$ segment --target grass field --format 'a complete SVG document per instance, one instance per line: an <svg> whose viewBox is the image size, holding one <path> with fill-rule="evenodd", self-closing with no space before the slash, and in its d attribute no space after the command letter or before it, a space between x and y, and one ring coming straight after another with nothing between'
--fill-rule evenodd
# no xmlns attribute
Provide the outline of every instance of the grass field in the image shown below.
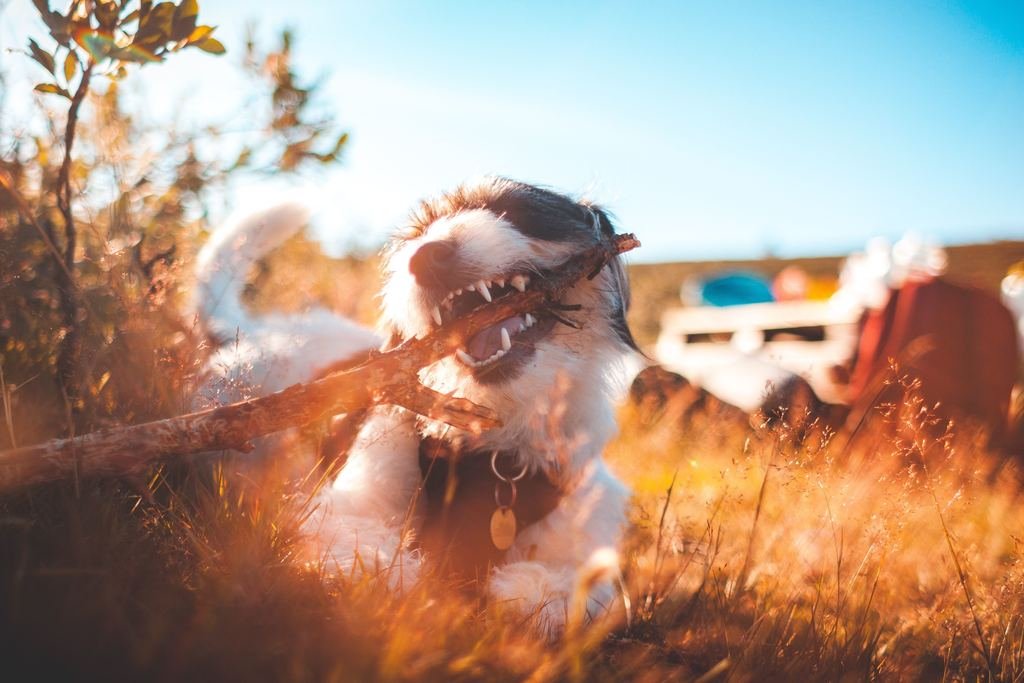
<svg viewBox="0 0 1024 683"><path fill-rule="evenodd" d="M432 580L403 596L390 595L373 581L326 575L310 563L298 527L308 503L308 487L272 476L241 475L240 455L168 465L139 480L65 482L0 498L0 666L6 680L566 680L1007 680L1024 680L1024 519L1018 466L987 455L968 426L949 433L930 423L925 407L910 402L870 421L853 442L821 432L799 443L785 424L765 427L710 410L681 421L671 407L625 406L620 411L621 435L608 447L608 460L635 491L631 529L623 555L623 577L631 615L576 632L552 647L536 639L517 617ZM635 294L645 317L662 305L684 266L635 266ZM372 301L351 295L371 290L360 262L316 296L329 302L336 296L358 316L372 315ZM280 291L297 292L316 269L285 254L277 268L290 278ZM303 440L281 447L279 460L301 459ZM1022 243L998 251L1009 263L1024 256ZM257 304L274 303L266 289Z"/></svg>

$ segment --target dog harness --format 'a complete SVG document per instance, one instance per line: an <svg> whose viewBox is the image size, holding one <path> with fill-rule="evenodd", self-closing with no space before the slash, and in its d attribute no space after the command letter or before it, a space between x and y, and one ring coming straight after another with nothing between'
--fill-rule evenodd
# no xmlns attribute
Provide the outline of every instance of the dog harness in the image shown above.
<svg viewBox="0 0 1024 683"><path fill-rule="evenodd" d="M463 578L484 579L490 566L501 562L520 531L542 519L556 508L562 496L562 490L541 471L530 473L516 462L516 452L498 451L464 451L447 441L426 437L420 441L419 460L423 483L422 494L425 498L425 517L419 537L420 546L445 569Z"/></svg>

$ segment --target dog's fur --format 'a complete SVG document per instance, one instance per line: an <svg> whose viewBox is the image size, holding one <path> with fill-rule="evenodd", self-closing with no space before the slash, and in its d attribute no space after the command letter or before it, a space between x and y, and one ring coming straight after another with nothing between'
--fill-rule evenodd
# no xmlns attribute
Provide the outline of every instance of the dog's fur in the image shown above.
<svg viewBox="0 0 1024 683"><path fill-rule="evenodd" d="M479 368L466 362L466 350L488 355L500 337L493 330L459 355L445 358L420 372L421 382L437 391L467 398L497 411L503 426L475 436L396 408L381 407L372 411L333 486L320 495L318 512L305 526L322 544L327 561L341 572L378 574L397 590L417 581L428 558L414 541L423 512L422 477L418 454L424 436L456 444L466 453L511 452L530 473L542 473L563 492L556 508L540 521L521 530L502 564L492 569L486 585L491 598L538 617L538 625L550 636L564 628L573 594L582 581L587 587L586 611L593 617L613 604L614 588L607 572L598 581L590 574L618 545L626 520L627 489L606 467L600 456L615 427L610 391L614 366L634 344L625 321L628 292L623 266L615 259L595 279L582 281L563 296L561 311L535 311L531 319L513 318L505 326L516 340L506 356ZM614 233L607 214L600 207L500 177L471 183L420 206L407 230L392 240L386 252L382 327L388 345L426 334L436 326L434 307L447 318L456 317L481 302L479 281L492 281L496 294L510 292L512 275L527 275L536 283L564 260ZM450 311L445 305L447 294L462 289Z"/></svg>
<svg viewBox="0 0 1024 683"><path fill-rule="evenodd" d="M248 272L254 263L302 229L308 221L308 211L300 205L289 203L231 219L217 230L198 253L196 265L196 281L192 309L205 333L217 347L207 362L205 377L193 400L196 409L249 398L254 394L273 393L296 383L308 381L327 368L349 359L363 357L369 349L378 348L382 341L374 332L328 310L314 309L301 314L275 314L255 317L249 314L242 300Z"/></svg>

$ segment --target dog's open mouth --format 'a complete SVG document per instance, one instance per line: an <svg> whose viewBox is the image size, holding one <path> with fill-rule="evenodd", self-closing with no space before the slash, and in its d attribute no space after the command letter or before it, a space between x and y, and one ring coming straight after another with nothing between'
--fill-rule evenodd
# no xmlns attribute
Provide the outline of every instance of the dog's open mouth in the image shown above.
<svg viewBox="0 0 1024 683"><path fill-rule="evenodd" d="M464 365L471 369L477 380L484 381L496 381L507 379L535 350L536 343L548 334L556 322L556 318L543 311L539 310L519 315L512 316L482 330L470 338L464 347L456 350L455 356ZM431 312L435 323L439 326L449 321L462 317L481 305L499 300L516 292L524 292L530 285L530 275L515 274L504 278L483 279L448 293Z"/></svg>

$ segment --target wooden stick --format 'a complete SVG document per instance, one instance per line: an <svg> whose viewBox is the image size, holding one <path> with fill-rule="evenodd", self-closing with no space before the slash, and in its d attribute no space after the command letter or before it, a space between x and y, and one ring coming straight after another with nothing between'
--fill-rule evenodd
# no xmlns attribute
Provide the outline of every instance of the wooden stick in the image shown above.
<svg viewBox="0 0 1024 683"><path fill-rule="evenodd" d="M254 438L381 403L397 405L475 433L501 424L493 411L464 399L440 394L418 383L418 370L450 354L478 332L509 317L537 309L557 298L584 277L593 278L613 258L640 245L632 234L618 236L568 260L549 278L534 278L532 288L522 293L516 292L490 304L484 304L462 318L450 322L421 339L408 340L387 353L375 353L362 365L307 384L299 384L269 395L182 416L137 425L107 429L68 439L58 439L32 446L0 452L0 492L71 476L130 475L163 458L229 449L248 452Z"/></svg>

